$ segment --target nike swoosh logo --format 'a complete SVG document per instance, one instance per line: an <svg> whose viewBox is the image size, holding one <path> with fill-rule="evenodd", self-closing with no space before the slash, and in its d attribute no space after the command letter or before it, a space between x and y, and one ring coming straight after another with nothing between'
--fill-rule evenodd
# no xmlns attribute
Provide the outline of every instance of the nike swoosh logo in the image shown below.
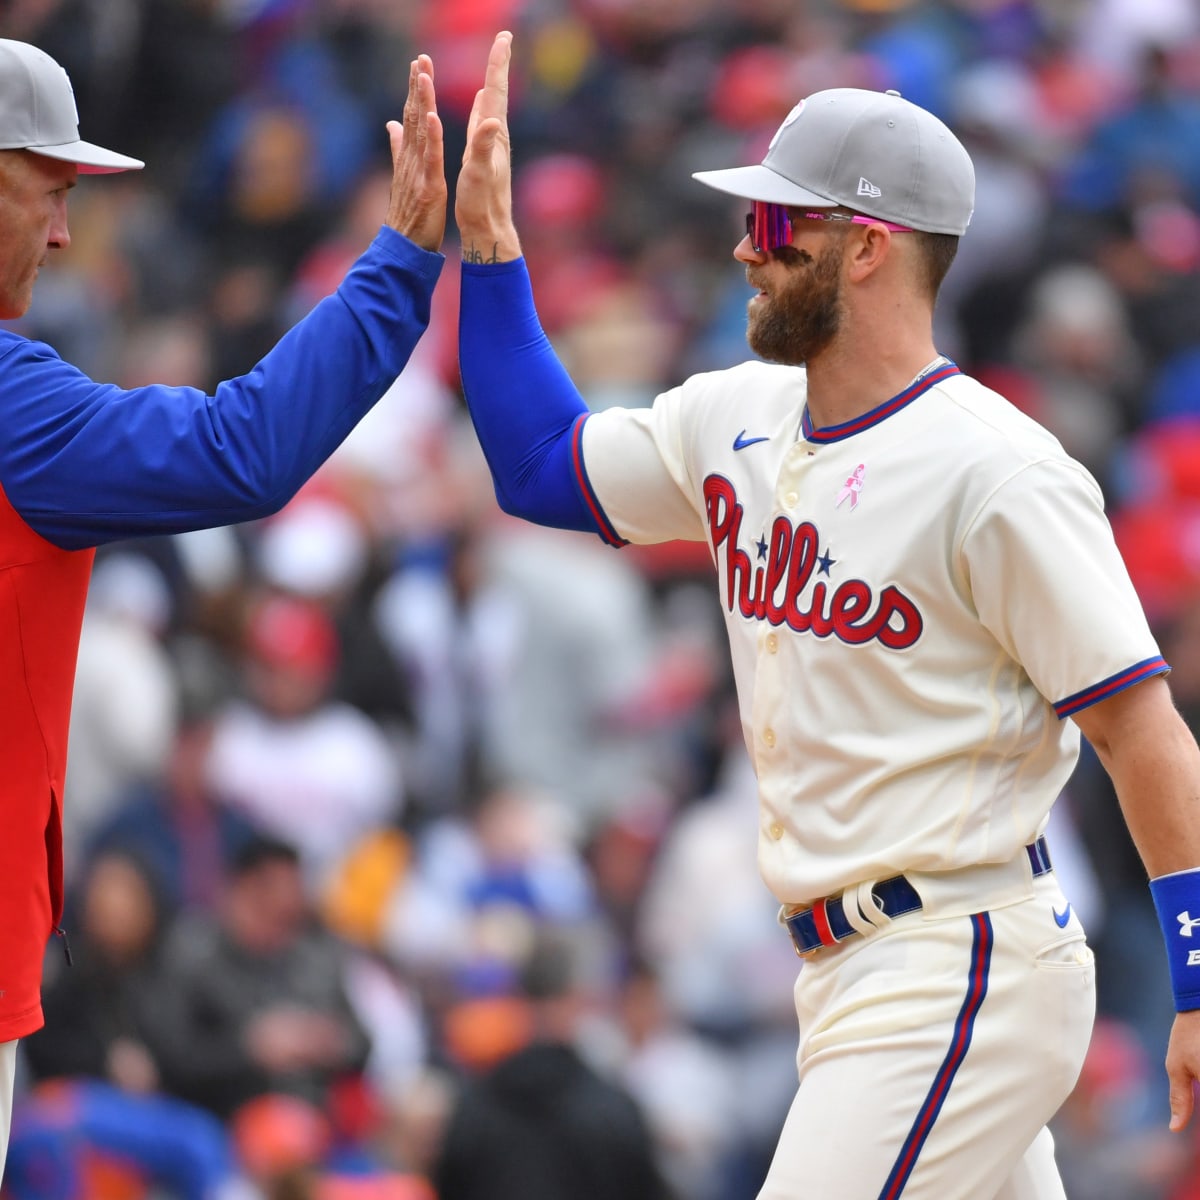
<svg viewBox="0 0 1200 1200"><path fill-rule="evenodd" d="M1052 909L1055 922L1059 928L1065 928L1071 916L1071 906L1069 902L1061 914L1056 910Z"/></svg>
<svg viewBox="0 0 1200 1200"><path fill-rule="evenodd" d="M733 449L735 452L757 443L770 440L768 436L760 436L747 438L745 428L735 438L733 444Z"/></svg>

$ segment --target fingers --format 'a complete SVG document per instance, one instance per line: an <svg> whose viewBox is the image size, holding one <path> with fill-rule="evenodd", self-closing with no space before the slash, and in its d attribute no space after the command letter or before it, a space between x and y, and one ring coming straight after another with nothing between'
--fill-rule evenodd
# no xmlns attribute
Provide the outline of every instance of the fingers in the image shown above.
<svg viewBox="0 0 1200 1200"><path fill-rule="evenodd" d="M426 137L424 162L427 173L441 178L444 174L444 144L443 127L439 117L435 112L428 112L425 123Z"/></svg>
<svg viewBox="0 0 1200 1200"><path fill-rule="evenodd" d="M410 131L407 124L392 120L386 123L389 139L393 166L397 167L406 144L415 146L422 159L425 171L441 175L444 170L444 129L439 117L433 106L432 80L423 75L417 89L427 91L421 106L423 113L416 126Z"/></svg>
<svg viewBox="0 0 1200 1200"><path fill-rule="evenodd" d="M433 62L427 54L421 54L410 63L407 97L403 112L403 126L409 139L423 137L425 130L425 117L435 109L435 95L433 85Z"/></svg>
<svg viewBox="0 0 1200 1200"><path fill-rule="evenodd" d="M471 146L474 142L476 131L481 121L493 117L502 121L506 120L509 90L509 66L511 58L511 33L503 31L496 36L489 53L484 86L476 93L468 121L467 132L467 145Z"/></svg>
<svg viewBox="0 0 1200 1200"><path fill-rule="evenodd" d="M398 156L405 145L415 146L419 152L424 152L426 139L436 130L440 151L442 127L436 112L436 99L433 82L433 64L427 55L422 54L410 64L409 88L403 112L403 124L393 121L387 122L394 165L398 160Z"/></svg>
<svg viewBox="0 0 1200 1200"><path fill-rule="evenodd" d="M432 72L432 63L425 54L418 57L419 68L417 77L418 125L418 135L426 133L431 120L437 122L436 102Z"/></svg>
<svg viewBox="0 0 1200 1200"><path fill-rule="evenodd" d="M419 76L417 60L414 59L410 64L407 95L403 110L403 127L410 142L415 137L418 121L418 80Z"/></svg>
<svg viewBox="0 0 1200 1200"><path fill-rule="evenodd" d="M497 34L490 51L486 68L484 86L477 97L477 105L480 121L494 116L502 121L507 117L512 34L506 30Z"/></svg>
<svg viewBox="0 0 1200 1200"><path fill-rule="evenodd" d="M393 164L393 176L385 223L424 249L440 249L445 230L447 189L444 174L444 133L436 108L432 60L422 53L410 63L408 90L401 121L387 121L387 128Z"/></svg>
<svg viewBox="0 0 1200 1200"><path fill-rule="evenodd" d="M468 155L489 152L495 141L498 132L506 126L508 105L512 33L503 30L496 37L489 52L484 85L476 94L468 120L466 145ZM495 129L487 139L479 140L477 136L483 121L496 121Z"/></svg>

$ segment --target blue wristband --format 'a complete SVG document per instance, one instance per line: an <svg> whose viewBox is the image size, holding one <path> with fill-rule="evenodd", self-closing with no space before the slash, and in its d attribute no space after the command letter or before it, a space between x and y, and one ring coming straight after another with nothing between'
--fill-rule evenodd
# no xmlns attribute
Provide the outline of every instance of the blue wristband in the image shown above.
<svg viewBox="0 0 1200 1200"><path fill-rule="evenodd" d="M1150 880L1150 888L1166 944L1176 1011L1181 1012L1200 1009L1200 868L1174 873Z"/></svg>

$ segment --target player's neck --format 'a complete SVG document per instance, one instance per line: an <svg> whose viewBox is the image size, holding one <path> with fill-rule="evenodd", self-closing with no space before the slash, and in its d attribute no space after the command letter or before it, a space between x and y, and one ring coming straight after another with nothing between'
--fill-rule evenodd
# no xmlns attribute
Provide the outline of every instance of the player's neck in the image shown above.
<svg viewBox="0 0 1200 1200"><path fill-rule="evenodd" d="M939 355L929 337L883 344L894 345L894 349L878 350L879 343L866 339L841 339L807 365L807 405L809 418L816 429L845 423L871 411L908 387Z"/></svg>

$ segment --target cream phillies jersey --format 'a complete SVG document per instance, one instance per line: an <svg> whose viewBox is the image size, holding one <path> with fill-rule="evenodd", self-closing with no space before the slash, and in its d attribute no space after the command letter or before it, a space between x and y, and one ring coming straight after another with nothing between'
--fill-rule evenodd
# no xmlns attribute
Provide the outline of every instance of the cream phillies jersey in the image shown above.
<svg viewBox="0 0 1200 1200"><path fill-rule="evenodd" d="M851 423L815 431L807 419L805 370L756 362L693 377L643 410L611 409L581 418L575 432L575 465L586 498L610 541L706 540L717 568L720 605L727 623L744 734L760 785L759 865L766 883L782 903L806 903L866 879L1010 860L1038 835L1077 758L1080 734L1068 715L1166 668L1111 535L1098 485L1046 430L943 359L903 392Z"/></svg>

